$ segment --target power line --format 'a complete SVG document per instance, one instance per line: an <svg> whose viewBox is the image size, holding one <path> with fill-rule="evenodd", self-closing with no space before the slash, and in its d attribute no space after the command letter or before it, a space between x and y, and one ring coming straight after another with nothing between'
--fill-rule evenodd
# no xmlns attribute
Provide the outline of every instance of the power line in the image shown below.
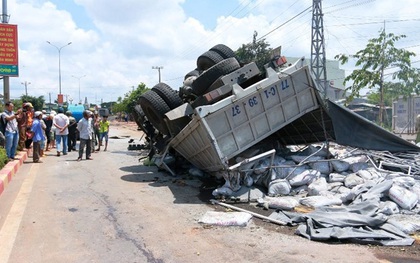
<svg viewBox="0 0 420 263"><path fill-rule="evenodd" d="M304 13L309 11L312 7L313 6L309 6L309 7L305 9L296 15L286 21L280 25L270 31L258 39L256 40L259 41L268 35L272 33L281 27L285 25L291 21L298 17Z"/></svg>

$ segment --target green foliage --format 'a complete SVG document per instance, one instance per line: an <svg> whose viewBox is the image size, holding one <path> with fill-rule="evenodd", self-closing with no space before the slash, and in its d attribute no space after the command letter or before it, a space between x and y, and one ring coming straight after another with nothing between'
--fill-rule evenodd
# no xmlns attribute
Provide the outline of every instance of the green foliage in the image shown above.
<svg viewBox="0 0 420 263"><path fill-rule="evenodd" d="M37 97L26 95L22 95L20 99L18 100L12 100L13 104L15 105L15 109L22 107L23 103L26 102L30 102L33 106L35 111L40 111L42 110L44 106L45 100L44 96Z"/></svg>
<svg viewBox="0 0 420 263"><path fill-rule="evenodd" d="M395 43L406 36L404 35L397 36L391 33L386 34L385 30L381 30L378 38L370 39L365 49L359 51L353 55L349 55L340 54L334 57L343 64L347 63L350 58L356 59L356 66L361 68L353 71L350 75L345 78L344 83L353 81L352 86L347 87L345 91L350 91L349 102L355 97L360 97L360 90L364 88L371 89L377 89L381 90L383 86L384 70L389 69L396 69L392 75L393 82L400 84L398 94L407 96L414 91L418 94L420 92L419 85L419 70L411 67L411 57L415 56L415 53L402 49L395 48Z"/></svg>
<svg viewBox="0 0 420 263"><path fill-rule="evenodd" d="M7 164L8 160L8 158L6 154L6 150L4 148L0 147L0 169L1 169Z"/></svg>
<svg viewBox="0 0 420 263"><path fill-rule="evenodd" d="M258 34L255 30L253 36L253 41L250 43L244 44L235 52L237 57L241 63L248 64L246 63L254 62L256 63L261 72L265 72L264 65L270 61L272 49L268 47L271 46L263 39L257 41L257 36Z"/></svg>
<svg viewBox="0 0 420 263"><path fill-rule="evenodd" d="M149 90L144 83L140 83L136 89L126 94L124 98L119 97L116 103L112 105L112 110L114 113L119 112L124 112L131 113L133 110L135 105L137 105L139 99L142 94Z"/></svg>
<svg viewBox="0 0 420 263"><path fill-rule="evenodd" d="M401 95L400 92L403 88L401 83L384 82L383 87L384 92L383 96L383 100L384 106L392 106L393 101ZM381 95L379 92L375 92L370 94L367 96L369 103L375 104L377 105L381 103Z"/></svg>

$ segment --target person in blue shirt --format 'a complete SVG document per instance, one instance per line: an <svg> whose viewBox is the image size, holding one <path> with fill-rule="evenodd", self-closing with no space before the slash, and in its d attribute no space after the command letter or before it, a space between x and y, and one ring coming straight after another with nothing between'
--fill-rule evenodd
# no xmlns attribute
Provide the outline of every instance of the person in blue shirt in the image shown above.
<svg viewBox="0 0 420 263"><path fill-rule="evenodd" d="M42 112L37 110L34 114L34 118L33 123L31 127L31 131L33 134L32 141L33 139L33 162L36 163L41 163L42 161L40 160L41 154L41 144L44 139L44 137L41 122L42 116Z"/></svg>

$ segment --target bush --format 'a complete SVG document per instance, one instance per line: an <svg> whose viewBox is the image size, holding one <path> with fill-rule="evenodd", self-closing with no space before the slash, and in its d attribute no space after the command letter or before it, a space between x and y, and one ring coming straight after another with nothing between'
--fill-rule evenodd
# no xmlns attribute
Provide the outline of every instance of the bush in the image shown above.
<svg viewBox="0 0 420 263"><path fill-rule="evenodd" d="M7 153L6 155L6 150L4 148L0 147L0 169L1 169L7 164L8 160Z"/></svg>

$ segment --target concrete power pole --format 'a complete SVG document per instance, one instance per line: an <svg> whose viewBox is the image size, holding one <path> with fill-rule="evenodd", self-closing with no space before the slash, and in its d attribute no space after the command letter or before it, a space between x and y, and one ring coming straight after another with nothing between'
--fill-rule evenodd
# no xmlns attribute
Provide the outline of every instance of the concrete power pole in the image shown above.
<svg viewBox="0 0 420 263"><path fill-rule="evenodd" d="M328 98L327 97L327 93L329 85L327 81L326 62L326 58L324 36L323 20L322 7L321 0L313 0L312 13L312 19L311 56L311 70L314 75L316 80L324 99Z"/></svg>
<svg viewBox="0 0 420 263"><path fill-rule="evenodd" d="M163 66L153 66L152 69L157 69L158 70L159 78L159 83L161 83L161 69L163 69Z"/></svg>

